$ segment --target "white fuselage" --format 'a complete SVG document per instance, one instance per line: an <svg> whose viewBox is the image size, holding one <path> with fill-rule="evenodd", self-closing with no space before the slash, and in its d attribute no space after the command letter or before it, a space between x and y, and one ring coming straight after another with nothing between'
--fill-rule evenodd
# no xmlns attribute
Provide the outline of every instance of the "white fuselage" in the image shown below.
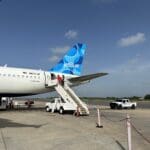
<svg viewBox="0 0 150 150"><path fill-rule="evenodd" d="M34 70L30 69L16 68L4 67L0 67L0 97L9 96L11 97L16 96L21 96L38 94L43 93L49 92L54 90L53 86L51 89L50 86L48 88L45 86L48 81L51 81L51 75L52 73L47 71L46 72L41 70ZM52 74L55 74L56 77L58 75L55 73ZM64 76L67 78L69 78L69 76Z"/></svg>

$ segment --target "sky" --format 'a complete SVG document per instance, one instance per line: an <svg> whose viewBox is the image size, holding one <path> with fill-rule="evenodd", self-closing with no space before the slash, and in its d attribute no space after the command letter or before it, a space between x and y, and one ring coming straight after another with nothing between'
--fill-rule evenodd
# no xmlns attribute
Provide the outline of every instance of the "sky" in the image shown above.
<svg viewBox="0 0 150 150"><path fill-rule="evenodd" d="M66 52L70 48L77 43L85 43L87 46L86 54L84 59L82 75L100 72L106 72L110 74L108 75L92 81L88 84L76 88L76 92L81 96L92 96L99 97L116 96L120 97L127 96L143 96L150 93L150 22L150 0L69 0L12 0L0 0L0 65L4 65L6 64L11 67L20 67L37 69L48 70L55 65Z"/></svg>

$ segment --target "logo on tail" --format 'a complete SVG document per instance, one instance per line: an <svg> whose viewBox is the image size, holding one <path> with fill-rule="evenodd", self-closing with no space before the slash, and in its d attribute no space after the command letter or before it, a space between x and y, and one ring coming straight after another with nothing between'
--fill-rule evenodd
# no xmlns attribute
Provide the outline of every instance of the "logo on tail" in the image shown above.
<svg viewBox="0 0 150 150"><path fill-rule="evenodd" d="M81 44L77 43L79 44L73 46L73 48L71 48L63 58L64 59L61 59L57 65L50 70L50 71L54 72L63 73L75 75L81 75L81 71L83 60L83 59L85 52L86 46L85 44Z"/></svg>

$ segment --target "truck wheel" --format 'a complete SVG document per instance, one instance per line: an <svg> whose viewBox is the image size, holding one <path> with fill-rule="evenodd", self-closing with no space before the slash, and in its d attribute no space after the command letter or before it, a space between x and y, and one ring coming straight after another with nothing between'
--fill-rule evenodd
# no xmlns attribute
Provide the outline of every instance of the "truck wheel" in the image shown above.
<svg viewBox="0 0 150 150"><path fill-rule="evenodd" d="M112 109L114 109L114 107L112 106L109 107Z"/></svg>
<svg viewBox="0 0 150 150"><path fill-rule="evenodd" d="M114 104L110 104L110 108L113 109L117 108L116 107L116 105Z"/></svg>
<svg viewBox="0 0 150 150"><path fill-rule="evenodd" d="M116 108L115 104L114 106L110 106L111 109L115 109Z"/></svg>
<svg viewBox="0 0 150 150"><path fill-rule="evenodd" d="M64 109L62 107L59 109L59 113L62 114L64 113Z"/></svg>
<svg viewBox="0 0 150 150"><path fill-rule="evenodd" d="M135 109L135 105L133 105L132 104L131 109Z"/></svg>
<svg viewBox="0 0 150 150"><path fill-rule="evenodd" d="M122 109L122 105L120 105L119 104L118 109Z"/></svg>
<svg viewBox="0 0 150 150"><path fill-rule="evenodd" d="M117 105L115 104L113 108L113 109L117 109Z"/></svg>
<svg viewBox="0 0 150 150"><path fill-rule="evenodd" d="M45 108L46 112L50 112L50 110L48 106Z"/></svg>

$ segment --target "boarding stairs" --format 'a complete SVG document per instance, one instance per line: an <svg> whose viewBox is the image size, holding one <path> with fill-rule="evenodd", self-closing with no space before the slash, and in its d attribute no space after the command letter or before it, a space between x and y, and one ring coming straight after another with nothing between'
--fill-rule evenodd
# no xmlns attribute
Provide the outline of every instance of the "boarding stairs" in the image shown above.
<svg viewBox="0 0 150 150"><path fill-rule="evenodd" d="M77 106L78 112L79 110L80 115L89 115L89 111L87 106L84 102L83 103L80 99L75 93L69 86L70 85L65 84L63 87L61 84L57 84L55 87L55 88L58 93L64 100L65 101L72 103L76 108Z"/></svg>
<svg viewBox="0 0 150 150"><path fill-rule="evenodd" d="M77 107L78 112L79 110L80 115L89 115L89 111L87 105L83 102L82 101L69 86L67 83L64 83L63 87L57 80L57 79L54 80L50 80L44 85L48 88L53 87L63 99L66 102L72 103L75 107Z"/></svg>

